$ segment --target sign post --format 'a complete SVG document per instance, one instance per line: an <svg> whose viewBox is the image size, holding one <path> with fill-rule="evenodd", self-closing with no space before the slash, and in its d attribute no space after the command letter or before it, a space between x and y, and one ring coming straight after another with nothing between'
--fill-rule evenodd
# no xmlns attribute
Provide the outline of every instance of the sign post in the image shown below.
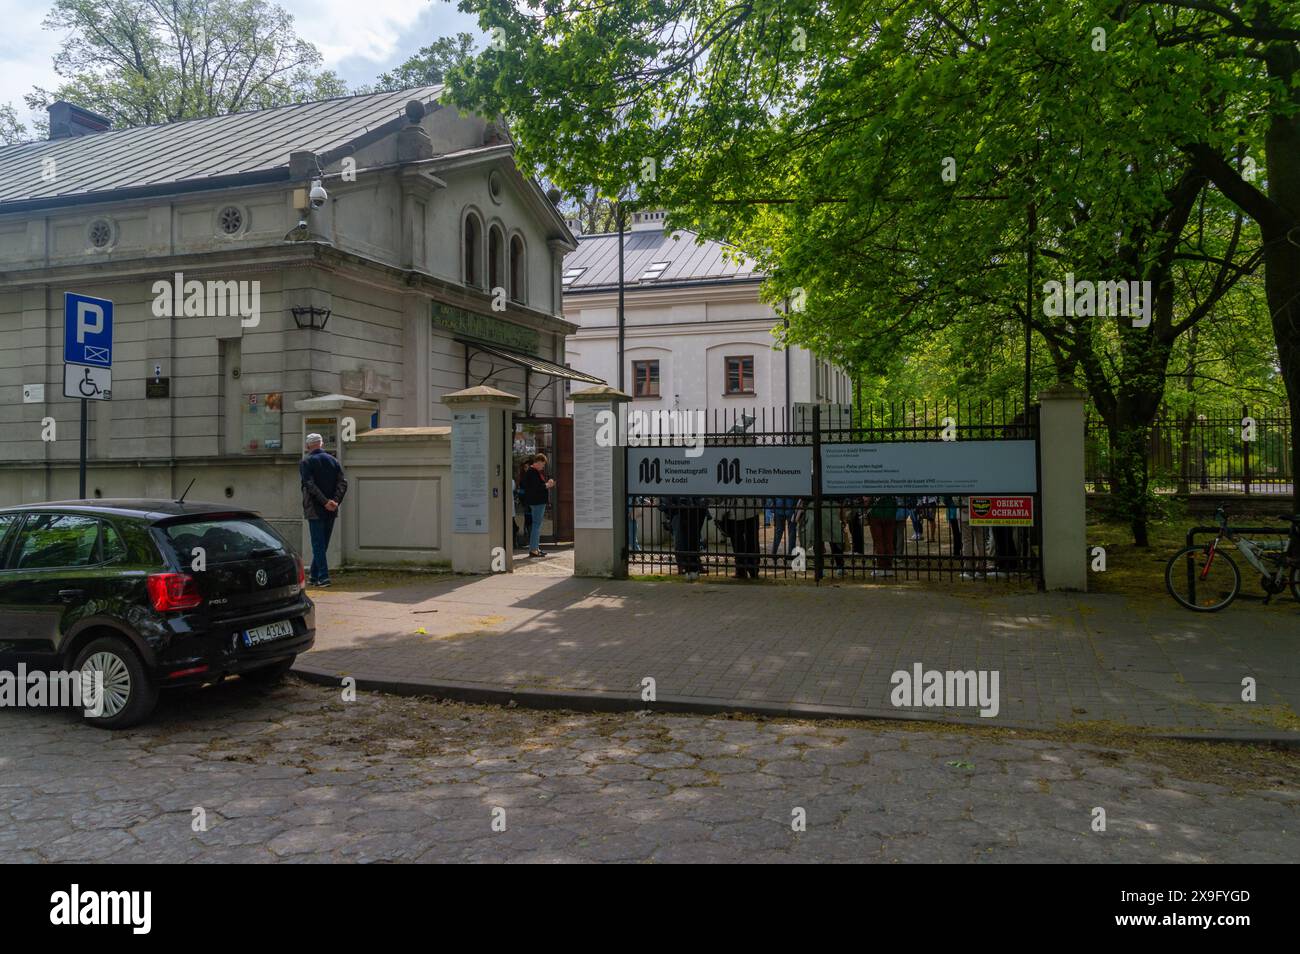
<svg viewBox="0 0 1300 954"><path fill-rule="evenodd" d="M109 300L96 298L71 292L65 292L64 353L64 396L80 400L79 499L86 499L87 422L87 400L111 400L112 334L113 303Z"/></svg>

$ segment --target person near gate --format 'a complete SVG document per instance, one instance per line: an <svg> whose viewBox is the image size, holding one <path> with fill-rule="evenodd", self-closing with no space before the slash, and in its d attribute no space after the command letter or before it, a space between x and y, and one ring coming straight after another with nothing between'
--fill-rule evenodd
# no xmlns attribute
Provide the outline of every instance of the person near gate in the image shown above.
<svg viewBox="0 0 1300 954"><path fill-rule="evenodd" d="M327 587L331 585L327 560L327 552L339 508L347 491L347 482L342 465L337 459L323 450L323 437L318 433L309 433L305 442L306 453L299 466L304 515L308 522L312 553L308 582L313 586Z"/></svg>
<svg viewBox="0 0 1300 954"><path fill-rule="evenodd" d="M735 577L739 579L757 578L759 574L759 513L754 506L742 498L723 498L716 501L711 511L711 515L720 532L729 539L735 558Z"/></svg>
<svg viewBox="0 0 1300 954"><path fill-rule="evenodd" d="M688 581L697 580L703 571L701 552L703 544L701 538L709 515L707 498L688 496L669 496L661 499L660 508L668 518L673 540L675 559L679 573Z"/></svg>
<svg viewBox="0 0 1300 954"><path fill-rule="evenodd" d="M894 556L896 552L896 541L897 513L899 508L898 499L892 495L880 495L866 498L868 527L871 535L875 567L871 572L871 576L892 576Z"/></svg>
<svg viewBox="0 0 1300 954"><path fill-rule="evenodd" d="M986 530L985 526L975 526L970 523L969 497L958 497L958 515L961 526L962 548L962 564L965 568L960 575L962 579L982 579L988 570L986 560L988 551Z"/></svg>
<svg viewBox="0 0 1300 954"><path fill-rule="evenodd" d="M838 500L823 499L822 512L822 532L823 542L830 551L834 565L833 574L837 577L845 576L845 544L844 524L848 516L848 508Z"/></svg>
<svg viewBox="0 0 1300 954"><path fill-rule="evenodd" d="M946 510L946 518L951 540L951 553L953 557L960 558L963 553L963 543L959 515L961 498L951 495L944 495L941 500Z"/></svg>
<svg viewBox="0 0 1300 954"><path fill-rule="evenodd" d="M523 485L524 504L531 518L531 525L529 529L529 556L541 558L544 554L540 547L541 529L546 507L549 502L549 492L555 485L554 479L548 477L545 472L547 461L545 454L538 453L533 458L524 474Z"/></svg>
<svg viewBox="0 0 1300 954"><path fill-rule="evenodd" d="M788 557L796 544L796 530L794 519L798 501L790 497L779 497L772 500L771 510L773 517L773 533L771 551L772 556L783 555Z"/></svg>

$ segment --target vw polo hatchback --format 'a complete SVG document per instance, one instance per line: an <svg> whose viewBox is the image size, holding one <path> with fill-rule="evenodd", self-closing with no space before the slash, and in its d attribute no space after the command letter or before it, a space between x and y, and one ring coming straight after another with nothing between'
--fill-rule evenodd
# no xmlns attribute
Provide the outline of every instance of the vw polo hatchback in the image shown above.
<svg viewBox="0 0 1300 954"><path fill-rule="evenodd" d="M216 504L149 500L80 500L0 509L0 672L80 672L82 685L102 679L102 699L85 721L106 728L121 728L141 722L152 712L160 689L216 682L233 673L251 681L272 682L286 675L297 655L314 645L314 605L306 595L303 565L285 539L254 512Z"/></svg>

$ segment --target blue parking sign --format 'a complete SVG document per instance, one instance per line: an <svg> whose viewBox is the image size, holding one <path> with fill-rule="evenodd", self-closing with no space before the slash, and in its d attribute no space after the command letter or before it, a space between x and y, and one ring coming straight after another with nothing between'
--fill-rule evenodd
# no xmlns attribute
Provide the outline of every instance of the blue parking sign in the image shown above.
<svg viewBox="0 0 1300 954"><path fill-rule="evenodd" d="M104 367L112 367L112 316L113 304L110 300L100 299L89 296L65 292L65 363Z"/></svg>

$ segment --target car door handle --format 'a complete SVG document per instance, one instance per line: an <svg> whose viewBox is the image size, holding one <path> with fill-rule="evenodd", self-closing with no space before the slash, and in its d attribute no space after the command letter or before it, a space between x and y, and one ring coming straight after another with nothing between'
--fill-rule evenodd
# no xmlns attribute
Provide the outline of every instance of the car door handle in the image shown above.
<svg viewBox="0 0 1300 954"><path fill-rule="evenodd" d="M58 591L58 595L61 600L65 602L71 602L75 600L84 598L86 594L85 589L63 589Z"/></svg>

